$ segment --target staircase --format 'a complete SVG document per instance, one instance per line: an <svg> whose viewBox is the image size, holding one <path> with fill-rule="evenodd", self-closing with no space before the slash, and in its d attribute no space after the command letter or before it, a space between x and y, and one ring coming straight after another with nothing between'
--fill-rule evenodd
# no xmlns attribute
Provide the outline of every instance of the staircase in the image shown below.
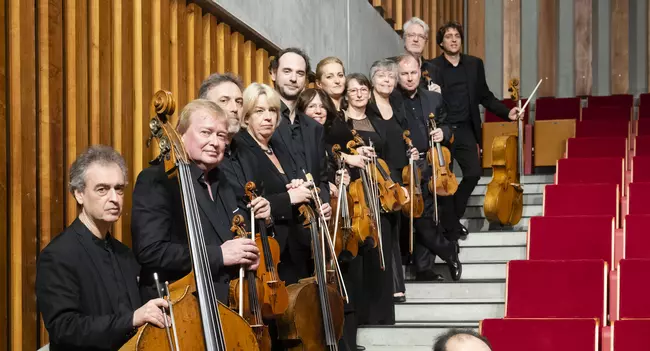
<svg viewBox="0 0 650 351"><path fill-rule="evenodd" d="M372 326L360 327L358 331L358 344L365 346L367 351L431 351L435 338L450 328L477 328L480 320L487 318L502 318L504 314L506 261L526 258L526 232L530 216L542 216L542 196L544 184L553 183L553 175L523 176L524 192L523 218L513 230L503 231L489 230L489 226L483 215L483 202L487 184L492 177L482 177L470 198L465 217L461 221L471 233L466 241L461 241L460 259L463 264L463 275L461 280L457 282L451 281L447 267L437 258L436 272L444 275L446 280L442 282L416 282L412 280L413 276L407 267L406 297L408 302L395 305L396 324L392 326Z"/></svg>

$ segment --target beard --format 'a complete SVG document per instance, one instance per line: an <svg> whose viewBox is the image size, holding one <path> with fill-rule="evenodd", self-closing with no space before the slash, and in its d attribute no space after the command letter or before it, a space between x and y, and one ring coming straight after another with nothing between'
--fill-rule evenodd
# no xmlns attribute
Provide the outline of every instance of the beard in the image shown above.
<svg viewBox="0 0 650 351"><path fill-rule="evenodd" d="M230 114L227 118L227 130L230 135L233 135L239 132L241 128L240 121L238 117L239 116L230 116Z"/></svg>

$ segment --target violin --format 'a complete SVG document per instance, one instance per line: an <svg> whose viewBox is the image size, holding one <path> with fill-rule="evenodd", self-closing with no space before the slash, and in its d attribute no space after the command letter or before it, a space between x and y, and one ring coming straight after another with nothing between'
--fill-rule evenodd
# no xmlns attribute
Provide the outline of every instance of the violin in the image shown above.
<svg viewBox="0 0 650 351"><path fill-rule="evenodd" d="M338 186L338 196L331 197L330 204L335 215L330 221L330 232L333 235L332 240L334 244L336 258L338 257L344 249L350 253L352 257L356 257L358 253L359 238L352 229L353 215L352 209L349 204L354 202L349 194L346 186L341 179ZM345 164L340 153L341 148L339 144L332 146L332 152L335 159L339 166L339 173L345 169ZM369 218L366 218L369 224Z"/></svg>
<svg viewBox="0 0 650 351"><path fill-rule="evenodd" d="M518 150L518 139L523 143L523 121L519 118L519 138L512 136L498 136L493 140L492 149L492 163L493 175L491 181L487 186L484 204L484 212L487 220L491 223L496 223L506 226L512 226L517 224L521 220L523 209L523 188L520 183L519 175L517 166L518 158L521 154ZM520 108L519 91L519 79L513 78L509 83L509 90L511 93L511 98Z"/></svg>
<svg viewBox="0 0 650 351"><path fill-rule="evenodd" d="M164 312L169 314L171 324L166 323L163 330L147 323L138 329L136 334L120 350L170 351L183 350L206 350L210 351L241 350L259 350L256 335L246 321L239 315L218 301L214 289L211 269L207 260L207 253L202 225L198 216L199 209L191 181L190 160L184 147L182 139L174 127L170 125L168 117L175 111L175 102L170 92L161 90L153 96L152 106L153 116L150 122L151 139L155 138L158 142L160 154L158 158L164 162L167 173L170 177L176 177L179 181L187 230L190 256L192 264L192 271L182 278L170 284L166 281L164 287L158 289L159 295L167 301L170 307ZM154 274L157 287L161 285Z"/></svg>
<svg viewBox="0 0 650 351"><path fill-rule="evenodd" d="M454 173L448 168L451 163L451 154L448 148L441 146L439 142L434 142L432 136L430 139L430 148L427 154L427 160L432 166L433 175L428 184L428 188L431 194L436 194L442 196L449 196L455 194L458 188L458 182ZM436 129L437 127L434 114L430 112L429 119L429 130L430 132Z"/></svg>
<svg viewBox="0 0 650 351"><path fill-rule="evenodd" d="M424 211L424 202L421 187L421 170L416 166L412 157L409 157L409 164L403 168L402 175L403 184L408 187L410 196L408 206L404 206L402 209L403 214L409 217L409 252L413 254L413 248L414 218L420 218ZM403 133L403 139L409 150L413 148L412 140L409 137L411 132L406 129Z"/></svg>
<svg viewBox="0 0 650 351"><path fill-rule="evenodd" d="M321 240L327 236L320 234L315 213L312 207L307 204L303 204L298 209L304 220L303 225L309 229L312 241L314 258L315 272L313 277L302 279L298 283L287 286L289 294L289 307L284 314L278 320L278 333L280 340L284 341L287 350L296 351L307 351L338 350L338 341L341 337L343 332L344 308L343 299L333 283L328 282L326 268L325 246Z"/></svg>
<svg viewBox="0 0 650 351"><path fill-rule="evenodd" d="M284 313L288 306L288 294L285 282L280 279L277 271L277 267L280 261L280 248L278 242L272 237L268 236L266 225L264 220L257 220L251 218L258 223L259 231L255 237L255 241L260 251L260 265L257 270L257 277L263 282L263 293L262 314L264 318L271 319L275 319ZM256 192L256 186L254 182L248 182L245 186L245 193L250 202L258 196Z"/></svg>
<svg viewBox="0 0 650 351"><path fill-rule="evenodd" d="M255 272L248 270L244 273L243 266L240 270L240 277L236 279L231 280L229 290L229 304L232 309L239 310L239 315L243 317L248 322L255 333L261 351L262 350L271 351L271 341L268 327L263 323L262 314L263 296L257 292L264 292L264 287L262 281L256 276ZM234 233L236 238L245 238L250 237L249 233L245 230L245 221L243 215L237 214L232 219L231 231Z"/></svg>

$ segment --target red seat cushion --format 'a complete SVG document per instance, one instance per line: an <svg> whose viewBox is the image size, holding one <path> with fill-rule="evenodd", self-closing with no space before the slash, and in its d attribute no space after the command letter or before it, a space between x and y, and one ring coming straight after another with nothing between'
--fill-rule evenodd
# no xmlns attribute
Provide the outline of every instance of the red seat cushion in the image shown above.
<svg viewBox="0 0 650 351"><path fill-rule="evenodd" d="M648 334L650 331L650 319L638 319L636 320L620 320L612 322L612 336L614 348L612 351L642 351L649 350Z"/></svg>
<svg viewBox="0 0 650 351"><path fill-rule="evenodd" d="M622 120L629 121L631 118L631 108L623 106L607 106L605 107L587 107L582 109L582 120Z"/></svg>
<svg viewBox="0 0 650 351"><path fill-rule="evenodd" d="M575 157L582 158L605 157L622 157L626 158L627 154L627 138L621 137L602 137L600 138L569 138L567 141L567 148L566 152L567 158L571 158Z"/></svg>
<svg viewBox="0 0 650 351"><path fill-rule="evenodd" d="M646 136L650 135L650 119L643 119L636 121L637 125L636 131L636 135ZM646 108L650 109L650 103Z"/></svg>
<svg viewBox="0 0 650 351"><path fill-rule="evenodd" d="M576 138L585 137L629 137L629 121L623 120L585 120L576 122Z"/></svg>
<svg viewBox="0 0 650 351"><path fill-rule="evenodd" d="M650 181L650 155L645 156L634 156L632 163L632 181L641 182L646 182Z"/></svg>
<svg viewBox="0 0 650 351"><path fill-rule="evenodd" d="M605 260L611 268L615 249L613 243L615 226L614 217L602 216L569 216L557 217L545 216L543 217L532 217L529 222L528 253L528 260L593 259Z"/></svg>
<svg viewBox="0 0 650 351"><path fill-rule="evenodd" d="M581 102L579 97L563 98L552 98L549 97L545 98L539 98L535 101L536 111L535 120L573 119L579 119L581 108Z"/></svg>
<svg viewBox="0 0 650 351"><path fill-rule="evenodd" d="M637 136L635 139L634 148L635 156L650 156L650 136L646 136L642 135L643 136Z"/></svg>
<svg viewBox="0 0 650 351"><path fill-rule="evenodd" d="M632 107L634 103L634 98L632 94L616 94L618 95L600 96L587 96L587 106L592 107L615 106Z"/></svg>
<svg viewBox="0 0 650 351"><path fill-rule="evenodd" d="M557 184L590 184L599 183L618 184L621 190L624 185L625 169L624 158L617 158L571 158L558 160L557 167Z"/></svg>
<svg viewBox="0 0 650 351"><path fill-rule="evenodd" d="M650 233L647 228L650 228L650 215L626 215L624 224L625 238L625 258L630 259L650 259Z"/></svg>
<svg viewBox="0 0 650 351"><path fill-rule="evenodd" d="M649 102L644 105L640 105L638 108L638 116L639 120L643 119L650 118L650 102Z"/></svg>
<svg viewBox="0 0 650 351"><path fill-rule="evenodd" d="M619 192L617 184L563 184L561 185L547 185L544 190L543 206L544 216L566 216L599 215L611 217L616 217L616 223L618 223Z"/></svg>
<svg viewBox="0 0 650 351"><path fill-rule="evenodd" d="M650 105L650 93L643 93L639 95L639 105L641 106L646 105Z"/></svg>
<svg viewBox="0 0 650 351"><path fill-rule="evenodd" d="M499 351L597 351L600 331L598 320L592 319L487 319L480 322L480 333L489 340L493 350Z"/></svg>
<svg viewBox="0 0 650 351"><path fill-rule="evenodd" d="M634 182L629 185L628 204L629 211L628 214L650 214L650 193L650 182Z"/></svg>
<svg viewBox="0 0 650 351"><path fill-rule="evenodd" d="M485 110L485 122L503 122L504 120L487 110ZM505 99L500 101L509 109L513 109L511 108L516 107L516 105L511 99ZM529 107L528 105L525 112L524 113L524 123L528 123ZM522 108L528 99L522 99L521 103Z"/></svg>
<svg viewBox="0 0 650 351"><path fill-rule="evenodd" d="M609 268L603 260L562 260L552 261L518 260L508 262L507 267L506 296L506 318L597 318L605 321L607 310L607 280Z"/></svg>
<svg viewBox="0 0 650 351"><path fill-rule="evenodd" d="M619 319L632 318L650 318L650 280L648 276L650 272L650 260L644 259L624 259L620 261L618 273L619 274L618 283L619 287L618 296Z"/></svg>

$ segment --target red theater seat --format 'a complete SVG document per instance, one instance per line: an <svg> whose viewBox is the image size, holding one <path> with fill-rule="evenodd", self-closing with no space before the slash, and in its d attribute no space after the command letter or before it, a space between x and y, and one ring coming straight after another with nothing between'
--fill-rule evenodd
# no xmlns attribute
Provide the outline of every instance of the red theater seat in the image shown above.
<svg viewBox="0 0 650 351"><path fill-rule="evenodd" d="M634 156L632 163L632 182L636 181L637 182L650 182L650 155L646 156Z"/></svg>
<svg viewBox="0 0 650 351"><path fill-rule="evenodd" d="M625 259L650 259L650 215L627 215L625 218L624 225L625 239L624 243Z"/></svg>
<svg viewBox="0 0 650 351"><path fill-rule="evenodd" d="M622 157L626 159L626 165L627 163L627 153L628 149L627 142L627 138L621 137L608 137L606 138L571 138L567 139L566 157L571 158L618 157Z"/></svg>
<svg viewBox="0 0 650 351"><path fill-rule="evenodd" d="M576 216L556 217L544 216L531 218L529 224L527 247L529 260L555 260L578 259L596 259L606 261L611 268L614 257L614 248L613 244L615 229L614 217L602 216Z"/></svg>
<svg viewBox="0 0 650 351"><path fill-rule="evenodd" d="M634 103L634 96L631 94L616 94L618 95L600 96L588 96L587 101L587 106L592 107L615 106L632 107Z"/></svg>
<svg viewBox="0 0 650 351"><path fill-rule="evenodd" d="M552 98L548 97L546 98L538 98L535 102L536 110L535 121L563 119L580 119L581 102L579 97L563 98Z"/></svg>
<svg viewBox="0 0 650 351"><path fill-rule="evenodd" d="M650 119L641 119L643 120L639 120L635 121L636 125L636 135L645 136L646 136L650 135ZM650 109L650 103L646 108Z"/></svg>
<svg viewBox="0 0 650 351"><path fill-rule="evenodd" d="M624 120L584 120L582 121L578 121L576 125L576 138L585 137L629 137L629 122Z"/></svg>
<svg viewBox="0 0 650 351"><path fill-rule="evenodd" d="M650 260L644 259L624 259L620 261L618 271L618 319L635 318L650 318L650 300L649 296L650 286L650 279L647 278L650 271Z"/></svg>
<svg viewBox="0 0 650 351"><path fill-rule="evenodd" d="M605 261L599 260L561 260L553 261L518 260L508 262L507 266L505 318L596 318L605 321L607 312L607 281L609 269Z"/></svg>
<svg viewBox="0 0 650 351"><path fill-rule="evenodd" d="M504 122L504 120L492 113L486 109L485 112L485 121L483 122ZM516 105L511 99L505 99L500 101L502 102L502 103L510 109L517 106ZM524 123L528 123L529 110L529 106L527 106L525 111L524 114ZM521 103L522 108L528 99L522 99Z"/></svg>
<svg viewBox="0 0 650 351"><path fill-rule="evenodd" d="M647 105L640 105L638 108L638 120L650 118L650 102L648 103L645 104Z"/></svg>
<svg viewBox="0 0 650 351"><path fill-rule="evenodd" d="M612 323L612 331L613 351L645 351L650 350L650 343L648 340L648 335L650 332L650 319L638 319L634 320L619 320Z"/></svg>
<svg viewBox="0 0 650 351"><path fill-rule="evenodd" d="M639 105L641 106L646 105L650 105L650 93L641 93L639 97Z"/></svg>
<svg viewBox="0 0 650 351"><path fill-rule="evenodd" d="M618 184L621 190L624 190L625 170L624 158L617 157L612 158L570 158L558 160L556 178L558 184L594 184L599 183Z"/></svg>
<svg viewBox="0 0 650 351"><path fill-rule="evenodd" d="M619 224L619 201L620 199L618 185L612 184L572 184L570 185L547 185L544 190L543 201L543 216L571 216L592 215L614 217Z"/></svg>
<svg viewBox="0 0 650 351"><path fill-rule="evenodd" d="M485 319L479 325L480 333L488 339L494 351L598 351L600 330L599 323L596 319Z"/></svg>
<svg viewBox="0 0 650 351"><path fill-rule="evenodd" d="M634 182L629 185L628 204L628 214L650 214L650 182Z"/></svg>
<svg viewBox="0 0 650 351"><path fill-rule="evenodd" d="M650 136L638 136L635 138L634 145L634 155L637 156L650 156Z"/></svg>
<svg viewBox="0 0 650 351"><path fill-rule="evenodd" d="M605 107L589 107L583 108L581 116L582 120L623 120L627 121L631 120L631 108L622 106L609 106Z"/></svg>

